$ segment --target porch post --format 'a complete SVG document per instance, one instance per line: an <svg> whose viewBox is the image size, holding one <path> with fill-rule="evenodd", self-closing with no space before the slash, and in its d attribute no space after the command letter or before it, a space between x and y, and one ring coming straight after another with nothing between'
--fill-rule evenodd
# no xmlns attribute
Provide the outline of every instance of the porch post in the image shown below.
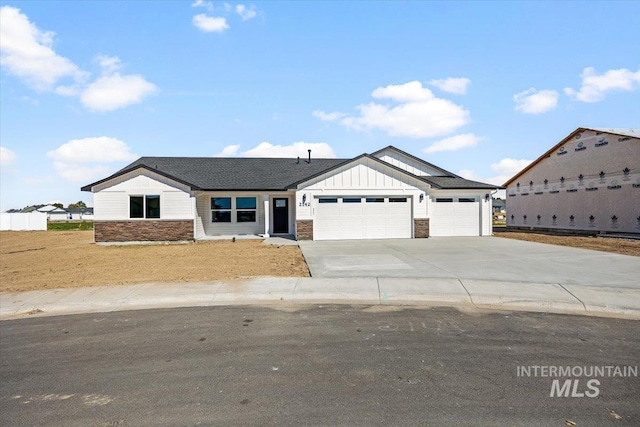
<svg viewBox="0 0 640 427"><path fill-rule="evenodd" d="M263 204L264 208L264 237L269 237L270 235L270 211L269 194L264 194L266 195L262 195Z"/></svg>

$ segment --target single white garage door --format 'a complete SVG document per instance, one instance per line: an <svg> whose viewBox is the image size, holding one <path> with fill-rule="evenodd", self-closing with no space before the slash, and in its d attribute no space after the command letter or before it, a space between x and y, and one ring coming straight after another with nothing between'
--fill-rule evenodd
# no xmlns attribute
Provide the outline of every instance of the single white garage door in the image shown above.
<svg viewBox="0 0 640 427"><path fill-rule="evenodd" d="M462 202L457 200L447 199L439 199L444 201L436 202L431 204L431 211L429 227L431 236L480 236L480 203L474 199L462 199L472 201Z"/></svg>
<svg viewBox="0 0 640 427"><path fill-rule="evenodd" d="M314 234L314 240L376 239L395 238L412 238L412 214L410 197L354 197L320 197L315 199Z"/></svg>

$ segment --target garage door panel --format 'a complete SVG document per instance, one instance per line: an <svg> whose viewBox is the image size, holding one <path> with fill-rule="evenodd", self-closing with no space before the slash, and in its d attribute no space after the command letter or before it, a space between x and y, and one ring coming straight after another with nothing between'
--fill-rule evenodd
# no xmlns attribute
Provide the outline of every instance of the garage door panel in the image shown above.
<svg viewBox="0 0 640 427"><path fill-rule="evenodd" d="M319 240L346 239L372 239L395 238L412 238L411 204L409 197L405 203L390 203L387 196L383 202L365 202L366 198L363 195L361 203L344 203L343 199L338 196L338 203L317 203L315 208L314 229L314 239ZM351 199L359 197L352 195Z"/></svg>
<svg viewBox="0 0 640 427"><path fill-rule="evenodd" d="M437 202L432 204L430 224L430 235L435 236L480 236L480 202L453 202L449 203Z"/></svg>

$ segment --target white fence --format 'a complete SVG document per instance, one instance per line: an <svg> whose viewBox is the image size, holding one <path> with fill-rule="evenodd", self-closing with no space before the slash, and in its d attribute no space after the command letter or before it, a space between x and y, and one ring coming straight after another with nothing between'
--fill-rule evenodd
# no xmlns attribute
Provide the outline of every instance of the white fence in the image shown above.
<svg viewBox="0 0 640 427"><path fill-rule="evenodd" d="M47 213L31 212L29 213L1 213L0 224L0 230L4 231L9 230L17 231L20 230L47 230Z"/></svg>

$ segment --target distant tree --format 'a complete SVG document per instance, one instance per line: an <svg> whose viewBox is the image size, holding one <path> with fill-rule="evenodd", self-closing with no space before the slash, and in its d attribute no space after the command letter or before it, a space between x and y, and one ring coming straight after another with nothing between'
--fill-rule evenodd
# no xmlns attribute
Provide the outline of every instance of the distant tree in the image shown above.
<svg viewBox="0 0 640 427"><path fill-rule="evenodd" d="M53 203L52 206L54 206L58 208L62 208L60 209L64 208L63 204L61 203Z"/></svg>
<svg viewBox="0 0 640 427"><path fill-rule="evenodd" d="M68 208L73 209L78 209L85 208L87 207L85 203L83 201L79 201L76 203L72 203L68 205Z"/></svg>

